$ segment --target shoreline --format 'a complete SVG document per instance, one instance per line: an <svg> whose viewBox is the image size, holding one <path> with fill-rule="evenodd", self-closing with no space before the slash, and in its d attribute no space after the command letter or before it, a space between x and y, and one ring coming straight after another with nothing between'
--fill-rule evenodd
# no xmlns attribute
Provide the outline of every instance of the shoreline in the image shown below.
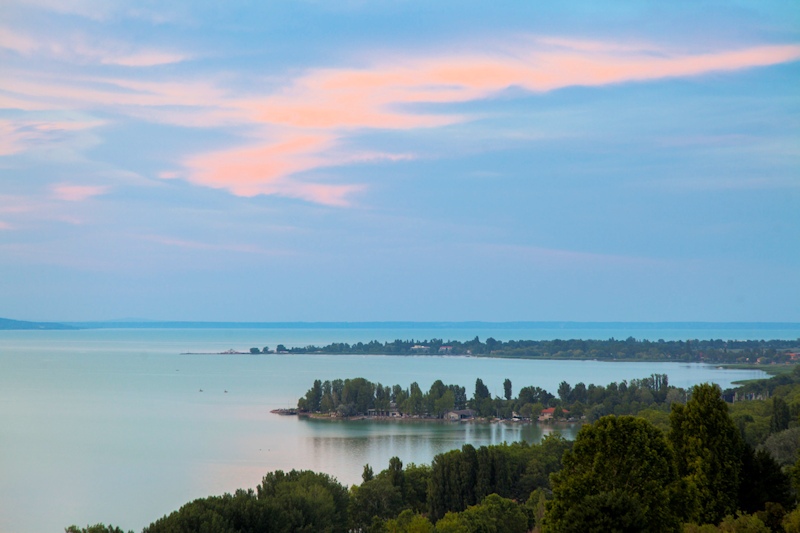
<svg viewBox="0 0 800 533"><path fill-rule="evenodd" d="M293 408L298 419L305 419L328 422L355 422L362 421L369 422L416 423L474 424L483 424L487 425L500 423L513 425L517 424L549 426L569 426L586 424L587 420L566 420L552 421L524 420L475 418L460 420L449 420L442 418L403 416L399 417L383 416L356 415L348 417L336 417L318 413L300 412ZM283 414L276 411L282 411L277 409L269 412L276 414Z"/></svg>
<svg viewBox="0 0 800 533"><path fill-rule="evenodd" d="M800 362L760 364L756 363L731 363L700 361L688 361L660 358L612 358L578 357L538 356L475 355L457 354L399 354L342 352L338 353L315 352L295 353L287 352L273 353L256 353L232 350L221 352L182 352L178 355L246 355L251 356L268 355L313 356L317 355L324 356L400 357L441 358L463 358L560 361L593 361L605 363L655 363L698 364L717 367L721 369L744 370L760 370L772 376L791 372L795 365L800 364Z"/></svg>

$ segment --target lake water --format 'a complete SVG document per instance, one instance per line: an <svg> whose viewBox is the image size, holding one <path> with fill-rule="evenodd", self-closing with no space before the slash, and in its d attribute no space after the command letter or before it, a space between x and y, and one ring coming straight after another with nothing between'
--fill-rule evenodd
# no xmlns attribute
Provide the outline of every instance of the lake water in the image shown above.
<svg viewBox="0 0 800 533"><path fill-rule="evenodd" d="M309 469L330 473L348 485L359 481L363 464L369 462L376 472L386 467L391 456L399 456L403 462L427 463L438 453L469 443L479 445L519 440L536 442L551 429L533 425L307 421L270 414L270 409L294 406L315 379L362 377L385 384L418 382L425 391L435 379L466 386L469 396L479 376L494 394L501 395L503 379L511 378L515 396L521 386L536 385L555 392L560 381L603 384L661 373L668 373L671 385L686 387L709 380L727 388L734 380L764 377L760 371L723 370L699 364L513 360L423 356L411 357L305 355L185 355L181 352L209 352L284 344L288 346L405 338L471 339L476 335L501 339L598 338L585 331L566 335L510 329L488 330L329 329L273 329L16 331L0 331L0 531L7 533L62 531L66 525L105 522L136 530L192 499L255 486L265 473L276 469ZM626 331L604 331L600 338L627 338ZM667 331L653 329L648 338L672 338ZM574 436L575 428L566 428L566 437ZM701 334L684 338L712 338ZM758 338L781 338L770 334Z"/></svg>

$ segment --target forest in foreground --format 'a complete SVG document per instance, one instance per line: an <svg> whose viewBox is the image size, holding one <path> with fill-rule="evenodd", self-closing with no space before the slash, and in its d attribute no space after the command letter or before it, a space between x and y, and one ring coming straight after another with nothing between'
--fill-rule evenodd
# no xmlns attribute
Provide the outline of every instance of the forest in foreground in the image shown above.
<svg viewBox="0 0 800 533"><path fill-rule="evenodd" d="M733 391L736 402L727 403L719 387L704 383L667 400L671 387L666 384L664 399L655 410L665 416L636 416L653 408L640 409L636 414L602 414L583 425L574 442L552 435L538 444L516 443L478 447L469 445L436 456L430 465L403 464L396 456L380 472L364 464L361 483L347 488L323 472L299 471L268 473L258 487L195 500L145 527L143 533L219 532L223 533L276 532L349 532L503 533L588 531L741 532L800 532L800 365L790 373L748 384ZM125 533L118 527L98 524L84 528L69 526L67 533ZM613 413L625 398L618 394L604 398Z"/></svg>

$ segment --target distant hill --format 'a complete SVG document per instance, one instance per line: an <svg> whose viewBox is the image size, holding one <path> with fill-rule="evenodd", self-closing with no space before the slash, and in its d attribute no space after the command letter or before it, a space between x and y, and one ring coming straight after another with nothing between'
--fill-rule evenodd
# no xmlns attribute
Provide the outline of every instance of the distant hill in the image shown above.
<svg viewBox="0 0 800 533"><path fill-rule="evenodd" d="M74 330L79 328L69 325L59 323L45 322L34 322L13 320L11 319L0 318L0 330Z"/></svg>

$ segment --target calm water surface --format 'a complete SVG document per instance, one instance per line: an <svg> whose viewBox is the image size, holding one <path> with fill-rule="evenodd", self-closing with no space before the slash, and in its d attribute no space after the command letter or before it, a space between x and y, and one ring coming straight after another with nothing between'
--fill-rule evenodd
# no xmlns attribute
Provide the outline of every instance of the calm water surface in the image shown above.
<svg viewBox="0 0 800 533"><path fill-rule="evenodd" d="M536 442L551 429L533 425L306 421L269 414L270 409L293 406L316 379L363 377L386 384L418 382L425 391L435 379L466 386L469 395L478 376L500 396L504 378L511 378L515 395L521 386L537 385L555 392L560 381L604 384L665 372L673 385L685 387L709 380L727 388L733 380L763 377L762 372L725 370L698 364L507 360L451 357L180 355L190 351L246 350L252 346L299 345L408 338L409 331L373 330L111 330L0 332L0 531L11 533L62 531L66 525L105 522L136 530L192 499L255 486L267 471L297 468L328 472L347 484L359 482L363 464L369 462L377 472L396 454L405 462L427 463L438 453L469 443L477 445L519 440ZM450 332L439 330L413 332L416 338L468 339L476 335L501 339L536 338L523 331ZM563 338L593 338L587 334L573 334ZM566 428L566 437L574 436L574 428Z"/></svg>

